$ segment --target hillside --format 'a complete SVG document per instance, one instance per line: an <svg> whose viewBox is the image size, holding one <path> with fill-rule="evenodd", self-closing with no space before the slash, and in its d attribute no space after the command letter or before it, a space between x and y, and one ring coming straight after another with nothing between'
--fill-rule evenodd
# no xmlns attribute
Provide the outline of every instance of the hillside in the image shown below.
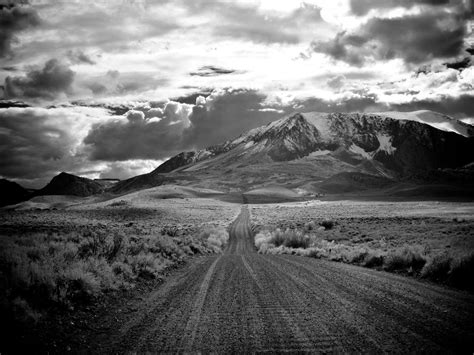
<svg viewBox="0 0 474 355"><path fill-rule="evenodd" d="M63 172L53 178L46 186L35 193L35 196L46 195L69 195L85 197L100 193L105 189L101 184L90 179L84 178Z"/></svg>
<svg viewBox="0 0 474 355"><path fill-rule="evenodd" d="M171 182L179 184L221 189L225 191L246 191L273 184L294 188L303 188L311 192L318 192L322 182L335 176L340 176L335 180L368 190L372 181L378 189L387 182L408 179L442 169L457 169L474 161L474 142L472 127L439 114L420 111L414 113L352 114L340 113L298 113L247 132L233 140L202 150L182 153L170 159L150 173L121 182L114 186L114 192L124 192ZM343 173L355 173L368 175L364 183L354 184L353 178L341 177ZM326 186L323 191L334 191Z"/></svg>
<svg viewBox="0 0 474 355"><path fill-rule="evenodd" d="M10 181L6 179L0 179L0 206L10 205L11 204L15 204L25 200L29 197L30 193L27 190L17 183Z"/></svg>

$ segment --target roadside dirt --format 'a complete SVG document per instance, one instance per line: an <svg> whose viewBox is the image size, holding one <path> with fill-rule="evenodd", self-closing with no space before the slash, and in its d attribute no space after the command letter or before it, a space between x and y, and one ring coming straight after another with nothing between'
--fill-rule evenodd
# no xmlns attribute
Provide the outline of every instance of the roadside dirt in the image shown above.
<svg viewBox="0 0 474 355"><path fill-rule="evenodd" d="M281 352L408 352L474 352L474 295L383 272L319 260L294 256L260 255L255 252L248 208L244 205L240 214L231 226L228 247L222 255L198 258L174 273L161 286L147 294L123 302L119 308L111 308L107 315L91 327L95 330L86 349L72 348L73 352L85 350L96 353L151 352L254 352L258 351Z"/></svg>

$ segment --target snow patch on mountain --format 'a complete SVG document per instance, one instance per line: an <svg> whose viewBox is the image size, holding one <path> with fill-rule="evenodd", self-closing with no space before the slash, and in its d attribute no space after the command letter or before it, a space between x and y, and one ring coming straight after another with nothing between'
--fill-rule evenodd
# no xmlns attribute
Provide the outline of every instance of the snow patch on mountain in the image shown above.
<svg viewBox="0 0 474 355"><path fill-rule="evenodd" d="M328 120L328 115L327 113L315 112L307 112L309 113L304 113L302 114L305 119L311 124L316 127L320 134L322 138L327 138L331 136L332 135L331 128L331 123L329 119Z"/></svg>
<svg viewBox="0 0 474 355"><path fill-rule="evenodd" d="M247 149L251 147L255 144L253 141L250 141L246 143L244 147L245 148Z"/></svg>
<svg viewBox="0 0 474 355"><path fill-rule="evenodd" d="M329 150L318 150L316 151L315 151L309 154L309 157L314 157L327 155L331 153L331 151Z"/></svg>
<svg viewBox="0 0 474 355"><path fill-rule="evenodd" d="M372 155L364 150L364 149L360 147L353 143L348 150L354 153L362 156L367 159L371 159L372 157Z"/></svg>
<svg viewBox="0 0 474 355"><path fill-rule="evenodd" d="M464 123L467 124L474 126L474 117L469 117L460 119L458 120Z"/></svg>
<svg viewBox="0 0 474 355"><path fill-rule="evenodd" d="M384 151L389 154L393 154L394 153L396 149L392 144L392 137L391 137L388 135L380 133L378 133L377 136L377 138L380 144L380 146L378 149L378 151Z"/></svg>

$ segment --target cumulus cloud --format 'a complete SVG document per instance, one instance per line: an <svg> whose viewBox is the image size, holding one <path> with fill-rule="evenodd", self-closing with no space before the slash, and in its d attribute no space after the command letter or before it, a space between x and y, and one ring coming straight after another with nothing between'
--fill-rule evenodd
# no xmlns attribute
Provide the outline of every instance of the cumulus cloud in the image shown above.
<svg viewBox="0 0 474 355"><path fill-rule="evenodd" d="M200 149L215 144L219 144L248 130L269 122L282 116L282 111L268 110L262 110L266 96L253 90L243 90L222 90L216 91L206 97L200 96L194 99L197 105L193 105L171 101L164 104L162 108L154 108L130 111L121 119L101 125L94 126L83 142L89 147L91 159L108 161L138 159L161 159L170 157L182 151L193 149ZM153 111L156 116L152 116L149 111ZM155 119L150 117L159 117Z"/></svg>
<svg viewBox="0 0 474 355"><path fill-rule="evenodd" d="M126 117L130 124L140 124L145 122L145 116L144 112L136 110L131 110L126 113Z"/></svg>
<svg viewBox="0 0 474 355"><path fill-rule="evenodd" d="M360 66L371 60L388 60L396 58L400 58L409 63L423 63L434 59L455 57L461 54L464 48L464 40L467 35L466 26L467 19L464 13L455 11L450 12L442 11L429 11L400 17L380 18L372 18L363 25L354 31L348 32L340 32L333 40L312 42L311 47L313 51L323 53L335 59L347 62L353 65Z"/></svg>
<svg viewBox="0 0 474 355"><path fill-rule="evenodd" d="M16 4L7 5L0 3L0 57L4 57L8 55L12 55L12 43L17 41L16 34L20 32L39 25L40 23L40 19L36 11L29 6L25 6L25 2L20 1Z"/></svg>
<svg viewBox="0 0 474 355"><path fill-rule="evenodd" d="M8 98L31 99L47 99L51 100L57 98L61 95L67 94L71 92L75 74L68 66L55 59L49 59L41 69L37 68L32 69L23 76L8 76L5 80L5 96Z"/></svg>
<svg viewBox="0 0 474 355"><path fill-rule="evenodd" d="M160 159L174 155L182 147L182 133L188 124L187 117L191 109L190 105L170 101L163 106L162 113L153 109L155 113L161 113L160 119L147 118L147 111L130 110L119 119L107 123L94 125L84 141L88 148L91 160L122 161L133 159Z"/></svg>

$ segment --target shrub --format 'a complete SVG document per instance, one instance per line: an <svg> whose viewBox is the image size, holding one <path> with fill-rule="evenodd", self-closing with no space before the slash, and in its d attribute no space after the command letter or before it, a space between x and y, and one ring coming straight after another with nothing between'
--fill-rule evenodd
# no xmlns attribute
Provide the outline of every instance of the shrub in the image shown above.
<svg viewBox="0 0 474 355"><path fill-rule="evenodd" d="M428 259L427 263L426 263L421 271L421 277L433 280L434 281L446 281L449 273L451 269L452 258L446 253L443 254L437 255Z"/></svg>
<svg viewBox="0 0 474 355"><path fill-rule="evenodd" d="M327 230L329 230L333 228L335 224L335 222L331 220L322 220L324 221L320 222L320 226L324 227Z"/></svg>
<svg viewBox="0 0 474 355"><path fill-rule="evenodd" d="M208 244L215 252L219 252L223 251L228 242L229 236L228 232L224 228L220 227L206 227L200 232L199 239L206 240Z"/></svg>
<svg viewBox="0 0 474 355"><path fill-rule="evenodd" d="M283 245L289 248L300 248L305 249L309 247L310 243L310 238L306 235L305 235L301 232L293 230L286 230L283 234Z"/></svg>
<svg viewBox="0 0 474 355"><path fill-rule="evenodd" d="M309 247L311 243L310 237L299 231L291 229L287 229L284 231L277 229L273 231L264 230L259 232L255 237L255 245L260 253L269 253L270 249L281 247L292 249L305 249ZM282 253L283 248L277 253ZM287 253L294 253L291 250Z"/></svg>
<svg viewBox="0 0 474 355"><path fill-rule="evenodd" d="M362 264L364 267L373 268L380 267L382 266L384 261L384 257L382 254L374 252L368 252L363 261Z"/></svg>
<svg viewBox="0 0 474 355"><path fill-rule="evenodd" d="M263 230L261 231L255 235L254 242L257 249L259 253L266 253L270 246L270 241L272 238L272 233L267 230Z"/></svg>
<svg viewBox="0 0 474 355"><path fill-rule="evenodd" d="M384 260L384 269L388 271L400 271L407 272L411 274L420 272L426 262L426 259L419 247L415 246L405 246L389 253Z"/></svg>
<svg viewBox="0 0 474 355"><path fill-rule="evenodd" d="M191 255L197 252L209 252L224 246L228 236L227 231L213 230L208 235L210 240L200 240L195 236L184 236L179 239L168 236L147 234L126 236L120 233L111 233L104 229L94 230L86 228L78 232L71 232L63 234L48 234L44 233L10 236L4 236L0 245L0 274L2 287L0 287L0 304L12 304L17 297L23 301L17 304L34 316L35 310L52 307L69 307L79 303L92 301L103 293L112 290L132 287L139 277L157 278L169 267L180 261L187 255ZM32 309L25 307L25 302Z"/></svg>
<svg viewBox="0 0 474 355"><path fill-rule="evenodd" d="M304 225L304 230L305 232L309 232L313 231L317 229L316 224L312 221L307 223Z"/></svg>
<svg viewBox="0 0 474 355"><path fill-rule="evenodd" d="M163 235L167 235L173 237L175 237L178 233L179 229L175 226L169 226L162 228L161 233Z"/></svg>

